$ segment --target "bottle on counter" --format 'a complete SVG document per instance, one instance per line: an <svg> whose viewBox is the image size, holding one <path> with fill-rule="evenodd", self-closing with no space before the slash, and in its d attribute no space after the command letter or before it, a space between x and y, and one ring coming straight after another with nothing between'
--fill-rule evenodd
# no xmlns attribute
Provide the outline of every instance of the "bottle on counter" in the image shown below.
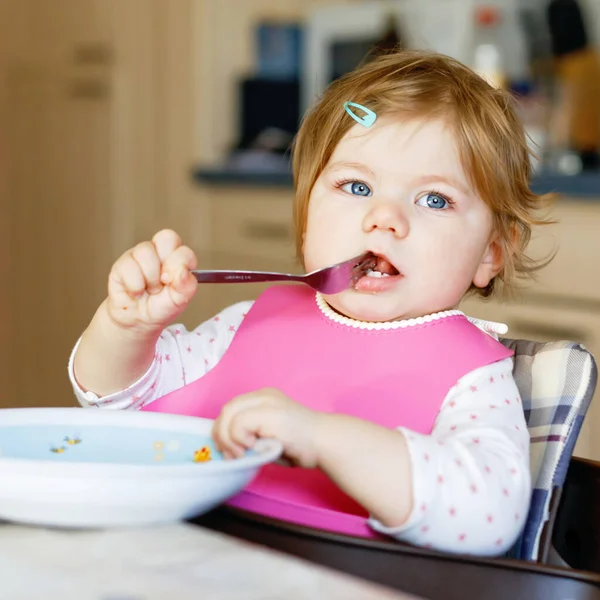
<svg viewBox="0 0 600 600"><path fill-rule="evenodd" d="M589 41L584 18L577 0L551 0L547 6L547 15L555 66L556 84L551 131L551 138L554 155L570 158L561 161L573 172L575 168L574 157L579 160L579 170L596 170L600 168L600 57Z"/></svg>
<svg viewBox="0 0 600 600"><path fill-rule="evenodd" d="M493 5L480 5L475 7L474 14L474 22L472 48L472 68L492 85L497 88L506 88L507 80L503 65L502 47L499 39L498 28L501 18L500 9Z"/></svg>

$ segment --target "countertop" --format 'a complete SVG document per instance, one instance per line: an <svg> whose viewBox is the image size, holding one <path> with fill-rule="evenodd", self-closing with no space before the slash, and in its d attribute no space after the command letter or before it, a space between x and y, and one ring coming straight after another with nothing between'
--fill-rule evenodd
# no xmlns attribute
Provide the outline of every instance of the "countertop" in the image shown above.
<svg viewBox="0 0 600 600"><path fill-rule="evenodd" d="M63 530L0 524L0 599L5 600L264 600L314 600L321 597L330 600L408 600L414 597L367 582L194 525L180 523L172 525L145 528L106 530Z"/></svg>
<svg viewBox="0 0 600 600"><path fill-rule="evenodd" d="M246 170L224 167L198 167L193 170L193 179L200 183L224 186L271 187L291 188L293 184L292 175L288 169L266 170ZM531 182L532 191L539 194L552 192L568 198L587 199L595 201L600 200L600 172L587 172L571 176L558 174L550 172L541 172L534 177Z"/></svg>

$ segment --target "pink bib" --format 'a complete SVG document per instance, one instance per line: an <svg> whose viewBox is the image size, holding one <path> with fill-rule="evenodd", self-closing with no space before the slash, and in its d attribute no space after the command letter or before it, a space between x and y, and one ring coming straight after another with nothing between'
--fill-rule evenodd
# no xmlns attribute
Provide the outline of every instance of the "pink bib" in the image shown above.
<svg viewBox="0 0 600 600"><path fill-rule="evenodd" d="M274 387L310 408L326 412L349 414L391 428L403 426L420 433L429 434L448 391L462 376L475 369L511 356L513 352L473 325L461 314L439 318L426 317L413 324L393 329L367 329L338 323L324 315L317 305L314 293L308 288L294 285L271 287L258 298L243 321L226 353L214 368L203 377L147 405L143 410L216 418L224 405L235 396L265 387ZM238 508L307 526L366 537L374 535L366 522L367 512L320 471L268 464L247 488L227 503Z"/></svg>

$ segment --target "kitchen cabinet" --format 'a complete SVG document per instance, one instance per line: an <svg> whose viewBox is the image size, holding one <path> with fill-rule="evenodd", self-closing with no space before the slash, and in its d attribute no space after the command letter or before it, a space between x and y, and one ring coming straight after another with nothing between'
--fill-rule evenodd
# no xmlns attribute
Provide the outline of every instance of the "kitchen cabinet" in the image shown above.
<svg viewBox="0 0 600 600"><path fill-rule="evenodd" d="M10 285L5 287L11 331L8 378L3 382L0 406L40 405L66 402L65 361L78 332L82 330L102 295L106 279L97 275L109 267L111 258L101 251L110 235L110 143L113 73L108 54L110 41L105 19L95 17L101 3L92 1L82 3L65 0L49 3L19 0L12 3L1 28L8 37L6 71L6 132L9 148L9 200L4 217L8 225L7 251Z"/></svg>
<svg viewBox="0 0 600 600"><path fill-rule="evenodd" d="M3 361L1 406L74 405L66 370L70 350L105 296L108 271L118 255L163 227L173 227L186 239L197 214L202 213L186 168L193 160L193 127L195 104L192 81L196 70L191 48L193 0L162 1L126 0L0 0L0 37L2 41L0 123L8 148L3 166L6 174L9 201L0 205L0 220L8 231L2 240L3 271L2 312L4 343L9 350Z"/></svg>

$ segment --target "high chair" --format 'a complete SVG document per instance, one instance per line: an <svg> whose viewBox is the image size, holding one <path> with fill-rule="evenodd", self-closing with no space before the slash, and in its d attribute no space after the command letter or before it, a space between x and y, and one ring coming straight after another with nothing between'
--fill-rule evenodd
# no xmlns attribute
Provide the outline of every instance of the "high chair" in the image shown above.
<svg viewBox="0 0 600 600"><path fill-rule="evenodd" d="M563 489L552 536L552 546L560 561L572 568L600 573L600 463L586 459L572 458Z"/></svg>
<svg viewBox="0 0 600 600"><path fill-rule="evenodd" d="M563 341L547 343L505 339L501 342L515 352L513 374L521 396L530 435L530 463L533 493L528 517L522 534L509 554L514 558L547 563L549 559L552 528L573 450L595 390L597 379L597 368L594 358L582 345Z"/></svg>
<svg viewBox="0 0 600 600"><path fill-rule="evenodd" d="M195 520L199 524L298 556L305 559L426 598L445 600L472 598L491 600L511 598L576 600L600 598L600 574L578 570L578 564L568 563L573 556L573 530L585 538L586 523L578 517L577 475L581 476L577 466L585 462L574 459L575 473L569 467L572 453L597 383L597 368L593 357L582 345L569 342L543 342L503 339L501 343L514 350L514 376L520 392L531 439L530 455L533 493L528 517L522 533L506 557L490 558L446 554L399 542L357 538L299 526L227 508L221 508ZM598 513L598 517L589 520L588 526L595 525L598 529L588 534L595 539L597 563L600 567L600 504L588 507L588 515ZM600 501L600 463L589 486ZM561 503L561 495L568 469L570 474L565 502ZM579 558L579 564L589 569L591 564Z"/></svg>

